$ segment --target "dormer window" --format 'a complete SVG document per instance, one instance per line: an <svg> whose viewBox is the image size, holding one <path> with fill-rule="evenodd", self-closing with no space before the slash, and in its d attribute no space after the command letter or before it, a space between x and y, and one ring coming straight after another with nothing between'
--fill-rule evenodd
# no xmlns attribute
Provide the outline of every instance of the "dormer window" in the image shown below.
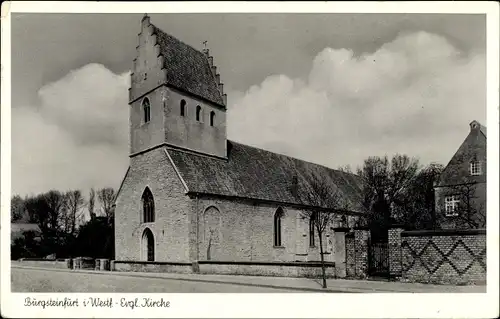
<svg viewBox="0 0 500 319"><path fill-rule="evenodd" d="M475 176L480 175L482 174L481 169L481 163L478 161L472 161L471 163L470 161L470 165L469 169L470 175Z"/></svg>
<svg viewBox="0 0 500 319"><path fill-rule="evenodd" d="M148 123L149 122L151 118L150 109L150 102L148 98L147 97L143 100L142 104L144 120L144 123Z"/></svg>
<svg viewBox="0 0 500 319"><path fill-rule="evenodd" d="M199 121L200 121L201 117L201 106L199 105L197 105L196 110L196 120Z"/></svg>
<svg viewBox="0 0 500 319"><path fill-rule="evenodd" d="M211 111L210 114L210 126L214 126L215 116L215 112Z"/></svg>
<svg viewBox="0 0 500 319"><path fill-rule="evenodd" d="M186 102L183 98L180 103L180 114L181 116L185 116L186 110Z"/></svg>

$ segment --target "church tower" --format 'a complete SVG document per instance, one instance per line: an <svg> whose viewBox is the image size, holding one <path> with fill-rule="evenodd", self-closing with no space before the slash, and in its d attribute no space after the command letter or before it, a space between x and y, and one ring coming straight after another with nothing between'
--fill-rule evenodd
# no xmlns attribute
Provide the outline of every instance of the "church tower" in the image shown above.
<svg viewBox="0 0 500 319"><path fill-rule="evenodd" d="M165 146L222 158L227 158L226 125L226 106L227 100L219 75L208 50L199 51L168 34L151 24L150 17L145 15L141 22L141 31L139 35L139 42L131 76L131 86L129 90L130 124L130 157L159 146Z"/></svg>

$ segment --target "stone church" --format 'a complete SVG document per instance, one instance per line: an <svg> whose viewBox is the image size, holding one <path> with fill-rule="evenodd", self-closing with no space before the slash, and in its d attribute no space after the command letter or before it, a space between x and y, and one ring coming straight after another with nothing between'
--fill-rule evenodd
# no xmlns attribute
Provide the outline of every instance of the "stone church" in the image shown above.
<svg viewBox="0 0 500 319"><path fill-rule="evenodd" d="M338 223L327 229L324 242L326 260L333 260L332 252L333 226L351 226L360 217L361 183L358 176L228 140L226 134L226 120L227 102L220 76L207 49L199 51L161 30L151 23L146 14L141 22L141 28L129 91L130 163L117 194L115 205L115 259L123 261L142 261L189 262L200 260L229 261L319 261L319 241L310 221L305 219L301 213L309 207L299 196L315 176L335 187L351 208L338 214Z"/></svg>

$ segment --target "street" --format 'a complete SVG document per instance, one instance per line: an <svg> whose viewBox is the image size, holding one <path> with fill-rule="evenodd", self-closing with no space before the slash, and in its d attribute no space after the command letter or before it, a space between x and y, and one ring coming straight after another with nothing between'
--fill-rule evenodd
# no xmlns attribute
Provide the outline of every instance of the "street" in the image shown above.
<svg viewBox="0 0 500 319"><path fill-rule="evenodd" d="M124 276L113 272L105 273L86 273L46 269L23 268L11 267L11 288L12 292L93 292L146 293L274 293L301 292L296 290L286 289L270 288L246 285L239 285L227 283L215 283L190 281L164 278Z"/></svg>
<svg viewBox="0 0 500 319"><path fill-rule="evenodd" d="M457 286L453 285L438 285L381 280L332 279L328 279L328 289L321 289L321 279L282 277L194 274L159 273L143 272L105 272L89 270L77 270L50 268L32 267L13 262L11 272L12 292L112 292L125 293L129 292L140 293L262 293L306 292L350 293L392 293L396 292L409 293L486 293L486 285Z"/></svg>

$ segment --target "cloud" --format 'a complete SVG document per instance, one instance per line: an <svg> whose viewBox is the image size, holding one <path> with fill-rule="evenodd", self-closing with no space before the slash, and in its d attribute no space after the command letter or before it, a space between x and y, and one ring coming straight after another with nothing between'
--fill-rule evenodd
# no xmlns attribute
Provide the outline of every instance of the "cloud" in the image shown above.
<svg viewBox="0 0 500 319"><path fill-rule="evenodd" d="M468 123L475 118L485 124L486 113L485 90L485 56L480 54L467 54L454 47L443 37L423 32L401 35L370 53L358 54L348 49L325 48L314 59L308 76L304 78L291 78L285 75L273 75L244 92L229 92L228 138L331 167L342 165L358 166L367 156L401 153L419 157L423 163L438 162L446 164L468 133ZM56 189L62 190L109 186L118 187L128 165L128 74L114 74L101 64L89 64L40 89L38 93L40 105L12 108L12 171L13 193L27 194Z"/></svg>
<svg viewBox="0 0 500 319"><path fill-rule="evenodd" d="M485 87L486 67L485 56L480 54L469 55L456 49L444 37L424 32L399 34L396 39L383 45L374 52L357 55L352 50L325 48L314 58L308 79L292 79L284 75L269 76L259 85L253 86L245 93L238 92L232 96L228 117L228 137L239 141L333 167L344 165L359 166L367 156L402 153L421 158L421 163L438 162L446 164L468 133L468 123L475 119L485 123L486 115Z"/></svg>
<svg viewBox="0 0 500 319"><path fill-rule="evenodd" d="M12 109L12 193L26 194L42 192L52 189L64 190L75 189L87 190L91 187L118 187L128 165L128 116L127 93L129 77L128 73L119 75L114 74L103 66L98 64L90 64L71 72L60 80L46 85L39 90L40 105L27 107L16 107Z"/></svg>

